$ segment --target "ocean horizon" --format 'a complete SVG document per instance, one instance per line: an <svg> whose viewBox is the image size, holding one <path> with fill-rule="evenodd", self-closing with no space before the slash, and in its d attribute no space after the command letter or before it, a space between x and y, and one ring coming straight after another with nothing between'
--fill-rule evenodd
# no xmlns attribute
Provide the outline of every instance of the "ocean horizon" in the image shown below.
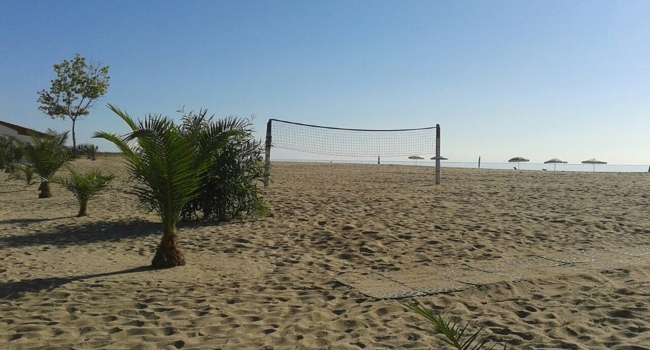
<svg viewBox="0 0 650 350"><path fill-rule="evenodd" d="M632 165L610 164L598 164L594 166L590 164L573 164L569 163L556 165L552 164L535 163L527 162L518 164L505 162L481 162L481 169L506 170L511 170L515 167L522 171L532 171L597 172L615 173L620 172L649 172L649 165ZM302 162L345 164L377 164L377 160L359 159L272 159L273 162ZM381 165L396 165L413 166L434 167L436 162L428 160L410 160L407 161L386 159L381 161ZM441 161L442 168L478 168L478 162L461 162Z"/></svg>

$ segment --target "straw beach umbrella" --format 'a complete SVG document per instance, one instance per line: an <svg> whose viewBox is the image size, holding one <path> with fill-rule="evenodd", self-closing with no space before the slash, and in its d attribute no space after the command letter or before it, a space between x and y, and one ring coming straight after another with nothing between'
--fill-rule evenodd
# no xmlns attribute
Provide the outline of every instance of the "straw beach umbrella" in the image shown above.
<svg viewBox="0 0 650 350"><path fill-rule="evenodd" d="M444 157L441 156L439 159L442 160L448 160L448 158ZM435 156L430 158L431 160L435 160L439 158L436 157Z"/></svg>
<svg viewBox="0 0 650 350"><path fill-rule="evenodd" d="M417 165L417 161L420 160L424 159L424 158L418 155L412 155L414 156L409 156L408 159L411 159L416 161L416 167Z"/></svg>
<svg viewBox="0 0 650 350"><path fill-rule="evenodd" d="M562 163L563 164L567 163L567 161L563 161L557 158L554 158L544 162L544 164L550 164L550 163L554 164L554 171L556 170L556 166L558 163Z"/></svg>
<svg viewBox="0 0 650 350"><path fill-rule="evenodd" d="M528 162L529 160L523 157L518 156L520 157L515 157L508 160L508 162L517 162L518 166L517 165L517 169L519 169L521 161L522 162Z"/></svg>
<svg viewBox="0 0 650 350"><path fill-rule="evenodd" d="M607 162L603 161L594 158L587 160L581 162L584 164L593 164L592 171L595 171L595 165L598 164L607 164Z"/></svg>

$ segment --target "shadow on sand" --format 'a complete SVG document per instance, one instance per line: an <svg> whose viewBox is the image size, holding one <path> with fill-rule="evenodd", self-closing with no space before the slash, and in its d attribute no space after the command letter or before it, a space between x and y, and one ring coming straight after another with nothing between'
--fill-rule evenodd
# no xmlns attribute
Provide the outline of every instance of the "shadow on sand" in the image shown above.
<svg viewBox="0 0 650 350"><path fill-rule="evenodd" d="M28 218L14 219L0 220L0 226L1 224L5 224L14 225L12 224L26 225L34 223L36 223L48 221L54 221L62 219L72 218L74 216L60 216L62 217L50 218Z"/></svg>
<svg viewBox="0 0 650 350"><path fill-rule="evenodd" d="M24 280L12 282L0 282L0 299L10 300L17 299L26 293L35 293L43 291L49 292L64 285L77 281L83 281L87 279L104 277L150 271L158 271L150 266L143 266L124 270L96 274L68 277L39 278L30 280Z"/></svg>
<svg viewBox="0 0 650 350"><path fill-rule="evenodd" d="M152 222L140 221L134 221L132 222L99 222L69 227L57 227L45 232L40 232L32 234L8 236L0 236L0 247L6 247L15 248L36 246L43 245L52 245L58 247L62 247L112 241L119 241L125 239L141 238L153 235L157 235L161 233L161 224Z"/></svg>

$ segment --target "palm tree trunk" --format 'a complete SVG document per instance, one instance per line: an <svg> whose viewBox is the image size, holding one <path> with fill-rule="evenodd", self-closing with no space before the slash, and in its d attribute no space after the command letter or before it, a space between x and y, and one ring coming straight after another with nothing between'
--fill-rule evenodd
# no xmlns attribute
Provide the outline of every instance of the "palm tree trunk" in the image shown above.
<svg viewBox="0 0 650 350"><path fill-rule="evenodd" d="M164 232L160 243L156 250L156 252L152 262L152 267L157 268L168 268L185 265L185 259L177 244L177 233L175 229L172 229L168 232Z"/></svg>
<svg viewBox="0 0 650 350"><path fill-rule="evenodd" d="M52 194L50 188L49 182L41 182L41 183L38 189L39 190L41 191L39 195L39 198L48 198L52 197Z"/></svg>
<svg viewBox="0 0 650 350"><path fill-rule="evenodd" d="M80 207L79 212L77 216L78 217L87 216L87 201L83 201L85 202L80 202Z"/></svg>

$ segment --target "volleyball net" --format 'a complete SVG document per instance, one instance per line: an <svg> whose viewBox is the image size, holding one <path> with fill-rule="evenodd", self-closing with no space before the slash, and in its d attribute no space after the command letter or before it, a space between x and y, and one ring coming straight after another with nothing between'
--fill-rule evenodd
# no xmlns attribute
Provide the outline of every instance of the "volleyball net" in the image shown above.
<svg viewBox="0 0 650 350"><path fill-rule="evenodd" d="M440 184L440 126L411 129L377 130L367 129L351 129L313 125L286 121L271 118L267 123L265 150L266 148L265 160L266 172L264 184L267 189L270 169L270 157L272 148L278 148L308 153L324 155L348 157L377 157L379 162L380 157L412 157L418 155L436 154L433 158L436 162L436 184Z"/></svg>

